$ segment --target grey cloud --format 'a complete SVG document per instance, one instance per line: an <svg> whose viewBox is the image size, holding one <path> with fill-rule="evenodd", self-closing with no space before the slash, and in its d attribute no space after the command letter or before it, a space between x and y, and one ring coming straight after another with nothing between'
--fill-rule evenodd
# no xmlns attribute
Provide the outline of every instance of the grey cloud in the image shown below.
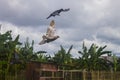
<svg viewBox="0 0 120 80"><path fill-rule="evenodd" d="M27 26L34 25L32 26L37 25L42 25L49 20L46 20L46 17L53 11L60 8L71 8L71 12L67 13L69 15L63 14L62 13L61 17L51 18L54 19L57 21L59 21L58 24L60 25L62 22L65 26L66 25L70 27L70 24L67 23L71 23L73 19L75 21L76 16L74 15L76 15L75 11L77 7L79 7L78 3L77 6L75 1L72 1L68 3L67 1L62 2L64 1L58 1L54 0L50 1L44 0L46 1L38 0L35 1L33 0L26 1L22 0L16 0L18 1L14 0L13 1L5 0L1 0L0 3L1 3L0 6L1 7L0 10L1 11L0 16L0 20L3 21L3 20L17 25ZM60 4L62 5L57 5Z"/></svg>
<svg viewBox="0 0 120 80"><path fill-rule="evenodd" d="M109 37L111 36L100 35L97 35L97 38L101 40L103 42L112 43L118 45L120 45L120 38L114 38L113 36Z"/></svg>
<svg viewBox="0 0 120 80"><path fill-rule="evenodd" d="M66 45L71 44L77 44L85 39L89 40L94 41L93 35L94 35L98 36L96 38L100 39L104 42L106 42L108 41L116 45L120 45L119 39L120 39L119 35L120 35L118 30L120 30L120 15L119 17L120 12L119 3L120 1L118 0L113 1L113 0L70 0L28 0L13 0L11 3L10 0L0 0L0 21L7 22L13 24L14 24L18 27L27 27L29 31L29 27L33 28L33 34L35 30L37 35L37 33L41 35L45 32L46 32L46 28L49 26L49 22L53 19L55 20L56 24L56 28L58 32L58 33L61 37L58 40L50 44L54 44L53 46L59 45L63 43L66 43ZM46 17L55 10L59 9L62 8L70 8L70 11L65 13L63 13L59 16L53 17L47 20ZM105 32L104 29L105 28L110 33ZM118 32L117 37L114 33ZM37 40L36 45L37 43L40 40ZM109 28L111 31L108 30ZM109 36L112 35L114 36ZM113 32L112 30L113 28Z"/></svg>
<svg viewBox="0 0 120 80"><path fill-rule="evenodd" d="M97 16L101 15L104 10L104 6L103 9L103 10L99 7L102 7L102 6L98 4L97 1L88 1L90 0L83 1L81 0L77 1L71 0L68 4L68 0L64 1L60 0L62 1L51 0L53 1L43 0L45 1L39 0L35 0L37 1L31 0L27 1L21 0L16 0L18 1L13 0L13 2L11 2L8 0L1 0L0 3L1 3L0 8L1 6L0 11L3 13L0 13L0 19L6 21L10 22L14 24L27 26L31 25L35 26L36 25L40 25L47 24L45 23L49 21L45 19L52 11L53 11L60 8L69 8L71 9L70 12L69 12L65 14L64 13L59 17L53 18L51 19L55 19L58 25L59 26L63 27L67 26L72 27L72 26L77 27L81 25L82 26L86 25L88 26L96 24L103 23L103 20L105 24L111 23L111 21L110 20L114 18L115 21L114 14L114 13L111 15L106 16L106 15L99 19L99 17ZM109 11L109 12L116 11L116 7ZM101 3L103 5L102 3L106 3L105 1L101 0ZM107 6L111 8L112 5L111 4L113 3L110 3L110 6ZM114 5L116 5L115 1L114 0ZM107 12L107 8L105 11L106 12ZM99 5L94 4L96 3ZM105 17L105 20L104 19L103 17ZM116 22L118 22L117 19ZM59 4L61 5L58 5ZM111 17L113 18L110 18ZM112 21L113 23L113 20Z"/></svg>
<svg viewBox="0 0 120 80"><path fill-rule="evenodd" d="M102 40L102 42L108 42L118 45L120 45L120 31L119 33L120 28L116 26L117 27L111 26L106 26L108 27L103 26L105 27L99 29L96 36L97 36L97 38Z"/></svg>
<svg viewBox="0 0 120 80"><path fill-rule="evenodd" d="M1 0L0 3L0 8L1 6L0 11L1 11L0 15L0 19L1 21L5 21L10 22L17 25L25 25L23 26L37 25L44 24L44 21L43 20L47 17L42 16L45 15L46 9L45 10L44 6L41 5L40 7L38 3L37 5L37 0L36 3L33 1L32 0L30 4L30 2L26 2L24 1L25 3L22 2L22 0L20 1L21 0L17 0L19 1L13 0L13 2L8 0Z"/></svg>

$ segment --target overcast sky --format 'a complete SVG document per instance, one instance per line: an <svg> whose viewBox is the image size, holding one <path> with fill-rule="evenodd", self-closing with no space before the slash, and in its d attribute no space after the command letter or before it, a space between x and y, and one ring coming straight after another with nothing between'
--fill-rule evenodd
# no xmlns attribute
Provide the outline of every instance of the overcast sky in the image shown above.
<svg viewBox="0 0 120 80"><path fill-rule="evenodd" d="M59 50L61 45L67 50L72 44L73 46L72 55L76 57L78 56L77 50L82 50L82 44L84 40L85 44L89 47L92 43L98 44L96 45L101 46L107 45L107 46L106 50L110 50L114 53L118 55L120 54L120 0L0 0L0 23L2 24L2 28L1 32L3 33L7 31L8 30L12 30L13 37L19 34L20 34L20 41L25 42L27 37L29 37L30 43L33 39L35 42L35 51L44 50L48 51L48 54L53 54ZM38 44L42 39L41 35L45 34L47 27L48 27L51 20L55 20L56 26L56 33L61 37L55 41L48 44L42 45L38 45ZM49 16L49 14L56 10L60 9L61 8L65 9L70 7L70 11L66 12L60 14L60 16L52 17L48 19L45 18Z"/></svg>

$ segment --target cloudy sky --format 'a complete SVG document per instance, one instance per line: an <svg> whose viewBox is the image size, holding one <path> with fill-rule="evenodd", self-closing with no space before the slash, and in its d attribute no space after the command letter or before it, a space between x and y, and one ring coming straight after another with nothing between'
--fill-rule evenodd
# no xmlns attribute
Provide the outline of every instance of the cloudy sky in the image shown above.
<svg viewBox="0 0 120 80"><path fill-rule="evenodd" d="M29 37L29 39L30 43L33 39L35 41L34 50L36 51L40 50L44 50L48 51L48 54L53 54L60 49L60 45L61 45L67 50L72 44L73 46L72 55L76 57L78 56L77 52L78 50L82 50L82 44L84 40L85 44L89 47L92 43L98 44L96 45L102 46L107 45L107 50L111 50L115 54L119 55L120 51L120 6L120 0L0 0L0 24L2 24L1 34L7 31L8 30L12 30L13 37L19 34L20 34L20 41L25 42L27 37ZM41 36L46 32L47 27L48 27L51 20L55 20L56 24L56 32L60 37L59 39L55 41L48 44L42 45L38 45L41 39L42 40ZM46 19L49 15L51 13L56 10L61 8L65 9L70 7L70 11L68 12L61 13L60 16L52 17L50 19Z"/></svg>

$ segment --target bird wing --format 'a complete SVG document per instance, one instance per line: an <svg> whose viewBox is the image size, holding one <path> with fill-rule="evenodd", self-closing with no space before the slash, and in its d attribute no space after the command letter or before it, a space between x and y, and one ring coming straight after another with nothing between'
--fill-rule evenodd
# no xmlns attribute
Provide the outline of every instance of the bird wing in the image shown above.
<svg viewBox="0 0 120 80"><path fill-rule="evenodd" d="M46 19L47 19L53 16L56 16L56 12L54 12L50 14Z"/></svg>
<svg viewBox="0 0 120 80"><path fill-rule="evenodd" d="M60 9L55 11L49 15L46 19L50 18L51 16L55 16L60 14L58 13L69 11L71 9L69 8L67 9Z"/></svg>
<svg viewBox="0 0 120 80"><path fill-rule="evenodd" d="M69 11L71 9L69 8L67 9L61 10L64 12Z"/></svg>
<svg viewBox="0 0 120 80"><path fill-rule="evenodd" d="M41 45L46 43L46 40L44 39L38 44Z"/></svg>
<svg viewBox="0 0 120 80"><path fill-rule="evenodd" d="M61 10L60 8L59 10L57 10L51 13L46 19L50 18L52 16L60 15L58 14L62 11Z"/></svg>
<svg viewBox="0 0 120 80"><path fill-rule="evenodd" d="M51 16L50 14L46 19L50 18Z"/></svg>
<svg viewBox="0 0 120 80"><path fill-rule="evenodd" d="M47 39L46 42L48 43L54 41L60 37L55 37L52 39Z"/></svg>

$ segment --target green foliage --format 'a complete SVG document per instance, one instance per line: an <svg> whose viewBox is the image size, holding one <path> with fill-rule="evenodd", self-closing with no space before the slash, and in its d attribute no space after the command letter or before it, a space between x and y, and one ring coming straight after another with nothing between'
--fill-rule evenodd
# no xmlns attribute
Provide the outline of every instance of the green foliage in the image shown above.
<svg viewBox="0 0 120 80"><path fill-rule="evenodd" d="M2 80L5 80L5 76L10 72L14 73L11 75L14 75L18 73L21 69L25 69L25 66L27 62L32 61L49 62L53 62L61 66L60 69L80 69L89 71L104 70L111 70L111 68L115 71L120 71L120 59L116 59L118 58L114 55L112 56L113 58L113 62L106 60L100 57L103 55L106 55L111 56L111 51L106 51L105 48L107 47L106 45L102 47L97 46L96 44L92 44L89 48L85 46L84 41L82 47L82 51L78 51L78 52L81 56L78 58L72 58L71 51L73 47L73 45L71 45L69 49L66 51L64 47L61 44L60 48L61 49L57 51L52 58L51 55L45 55L46 51L39 51L35 52L34 49L34 43L33 39L31 43L30 43L28 38L27 38L25 43L21 46L21 43L19 41L19 35L16 36L14 40L12 37L11 31L7 31L6 33L2 34L0 34L0 73L3 77L2 76ZM17 61L15 57L15 54L17 54L19 58L20 63L18 64L17 64L11 61Z"/></svg>
<svg viewBox="0 0 120 80"><path fill-rule="evenodd" d="M0 71L3 76L3 80L5 79L5 75L7 75L10 69L11 63L10 65L12 58L13 60L14 56L15 50L17 45L20 45L20 42L18 41L19 39L19 35L13 40L11 33L13 31L7 31L6 33L2 34L0 34Z"/></svg>
<svg viewBox="0 0 120 80"><path fill-rule="evenodd" d="M84 42L83 45L83 49L82 47L83 51L78 51L79 54L81 54L81 58L80 56L79 59L78 64L79 68L84 69L89 71L94 70L105 70L109 69L109 66L107 65L107 61L102 58L100 58L101 56L107 54L111 53L111 51L104 51L104 49L108 46L99 47L94 44L91 45L89 49L84 45Z"/></svg>
<svg viewBox="0 0 120 80"><path fill-rule="evenodd" d="M117 71L120 71L120 56L117 60Z"/></svg>
<svg viewBox="0 0 120 80"><path fill-rule="evenodd" d="M5 80L5 76L7 76L9 72L13 74L14 75L18 73L21 69L25 69L25 66L28 61L34 60L39 61L39 59L40 59L38 55L43 53L47 53L45 51L41 51L35 52L33 50L34 41L33 40L31 44L30 44L28 39L27 37L26 41L24 45L26 46L21 46L21 43L19 41L19 35L13 39L11 33L13 31L7 31L6 33L2 34L0 34L0 75L2 75L2 80ZM16 54L18 58L16 60L16 56L15 56Z"/></svg>
<svg viewBox="0 0 120 80"><path fill-rule="evenodd" d="M34 52L34 41L31 42L33 43L30 43L28 38L27 37L25 44L24 42L24 46L20 48L20 58L24 61L22 62L26 63L30 61L45 61L45 56L42 54L47 53L46 51L42 51Z"/></svg>
<svg viewBox="0 0 120 80"><path fill-rule="evenodd" d="M35 56L33 56L34 51L33 53L33 46L34 42L33 40L31 44L29 43L29 39L27 37L25 44L24 42L24 46L21 48L20 49L20 57L26 62L31 61L29 60L33 60L37 57Z"/></svg>
<svg viewBox="0 0 120 80"><path fill-rule="evenodd" d="M36 53L38 57L37 61L44 62L48 62L49 58L51 58L51 56L47 57L48 56L44 54L48 52L44 51L39 51Z"/></svg>
<svg viewBox="0 0 120 80"><path fill-rule="evenodd" d="M111 56L113 60L112 64L114 65L112 67L114 72L119 71L120 71L120 58L118 58L114 53L113 56Z"/></svg>
<svg viewBox="0 0 120 80"><path fill-rule="evenodd" d="M72 49L73 45L71 46L70 47L68 51L67 51L62 47L64 46L60 46L61 49L55 54L54 55L53 59L54 61L55 62L60 65L71 65L72 61L72 54L71 56L70 52ZM64 67L63 66L63 68L64 68Z"/></svg>

